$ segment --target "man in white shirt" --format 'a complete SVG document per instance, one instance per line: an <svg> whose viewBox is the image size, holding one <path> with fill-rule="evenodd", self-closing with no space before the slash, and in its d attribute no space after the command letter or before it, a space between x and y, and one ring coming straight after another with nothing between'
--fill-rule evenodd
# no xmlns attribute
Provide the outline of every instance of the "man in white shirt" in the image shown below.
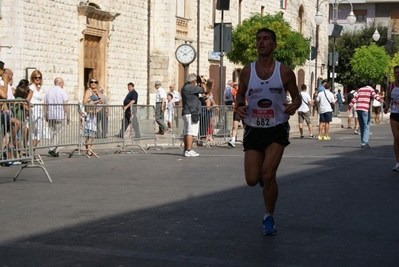
<svg viewBox="0 0 399 267"><path fill-rule="evenodd" d="M161 83L160 81L156 81L155 83L155 87L157 91L156 96L155 118L155 120L159 127L159 131L155 134L159 134L163 135L168 129L164 121L164 114L166 102L166 94L165 90L161 87Z"/></svg>
<svg viewBox="0 0 399 267"><path fill-rule="evenodd" d="M54 146L47 152L54 157L59 157L58 145L62 134L65 121L65 116L67 120L67 124L71 123L70 122L70 116L68 104L68 96L65 90L63 89L64 83L63 78L57 77L54 81L55 86L48 90L45 96L45 101L47 108L45 117L51 131L50 143Z"/></svg>
<svg viewBox="0 0 399 267"><path fill-rule="evenodd" d="M316 99L316 102L318 102L320 106L319 109L319 129L318 140L329 140L331 139L328 134L329 134L329 129L330 123L332 120L332 114L333 110L332 108L335 104L335 99L333 93L329 90L331 90L331 87L329 83L325 83L325 90L319 93ZM322 134L323 128L324 130L324 137Z"/></svg>
<svg viewBox="0 0 399 267"><path fill-rule="evenodd" d="M313 104L313 102L310 96L306 91L307 87L304 83L301 87L302 92L301 90L300 94L301 100L302 100L301 105L298 109L298 121L299 125L300 137L302 139L304 138L303 129L303 121L306 121L308 127L309 133L309 137L312 138L314 137L312 124L310 118L310 108Z"/></svg>

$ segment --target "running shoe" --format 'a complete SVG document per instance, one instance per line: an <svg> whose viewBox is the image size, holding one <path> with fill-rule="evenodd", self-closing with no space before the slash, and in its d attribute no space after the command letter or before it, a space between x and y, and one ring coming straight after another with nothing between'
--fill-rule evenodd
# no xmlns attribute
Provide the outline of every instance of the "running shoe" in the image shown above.
<svg viewBox="0 0 399 267"><path fill-rule="evenodd" d="M399 163L396 163L395 167L392 169L392 171L399 172Z"/></svg>
<svg viewBox="0 0 399 267"><path fill-rule="evenodd" d="M229 146L235 148L235 142L233 141L229 141L228 144Z"/></svg>
<svg viewBox="0 0 399 267"><path fill-rule="evenodd" d="M311 139L313 139L315 137L314 134L312 134L308 137Z"/></svg>
<svg viewBox="0 0 399 267"><path fill-rule="evenodd" d="M359 135L359 133L357 129L355 129L354 134Z"/></svg>
<svg viewBox="0 0 399 267"><path fill-rule="evenodd" d="M193 150L186 150L184 154L185 157L197 157L201 154L199 154Z"/></svg>
<svg viewBox="0 0 399 267"><path fill-rule="evenodd" d="M263 233L266 235L275 235L277 232L277 230L275 226L274 220L272 216L267 216L266 219L263 220Z"/></svg>
<svg viewBox="0 0 399 267"><path fill-rule="evenodd" d="M327 135L325 135L324 138L324 140L330 140L331 138Z"/></svg>
<svg viewBox="0 0 399 267"><path fill-rule="evenodd" d="M300 139L304 139L304 135L302 135L301 134Z"/></svg>
<svg viewBox="0 0 399 267"><path fill-rule="evenodd" d="M323 140L323 137L320 135L318 135L318 140Z"/></svg>

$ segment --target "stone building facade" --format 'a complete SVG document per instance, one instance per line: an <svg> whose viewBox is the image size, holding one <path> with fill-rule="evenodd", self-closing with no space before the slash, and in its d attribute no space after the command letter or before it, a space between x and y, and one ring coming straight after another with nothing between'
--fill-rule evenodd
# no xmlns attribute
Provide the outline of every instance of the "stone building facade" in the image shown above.
<svg viewBox="0 0 399 267"><path fill-rule="evenodd" d="M178 46L186 42L191 44L197 51L197 58L186 71L193 72L215 80L215 98L219 102L219 94L226 81L232 79L238 81L238 74L242 66L233 64L224 57L223 63L224 69L221 83L219 70L220 62L217 57L209 57L213 50L214 32L214 24L221 21L222 11L216 10L217 0L79 0L0 0L0 60L14 71L14 83L25 77L35 68L43 73L45 89L51 87L55 77L62 76L66 82L65 87L73 104L83 97L88 78L96 77L100 82L112 104L120 104L127 92L127 82L133 82L139 94L139 104L152 104L155 95L154 82L159 79L166 90L171 83L180 88L184 81L184 68L175 59L175 51ZM229 10L223 11L223 21L231 23L233 27L255 12L272 14L282 11L294 30L301 32L306 37L311 37L314 43L316 27L314 20L317 0L293 0L271 1L249 0L230 0ZM312 61L305 66L296 69L298 83L306 83L309 87L320 75L321 65L326 62L328 38L326 28L320 27L318 31L320 42L318 64ZM323 14L328 15L328 4L322 7Z"/></svg>

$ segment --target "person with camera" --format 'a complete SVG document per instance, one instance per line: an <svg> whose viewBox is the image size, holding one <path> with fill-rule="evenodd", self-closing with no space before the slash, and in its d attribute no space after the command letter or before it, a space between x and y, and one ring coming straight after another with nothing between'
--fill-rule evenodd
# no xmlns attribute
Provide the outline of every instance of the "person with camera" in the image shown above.
<svg viewBox="0 0 399 267"><path fill-rule="evenodd" d="M199 99L199 94L203 94L205 91L205 86L197 86L197 75L193 73L188 75L186 84L182 87L181 91L182 99L182 114L184 125L183 136L184 134L184 150L183 155L186 157L197 157L200 155L192 149L192 146L194 141L194 137L198 136L199 128L199 119L201 115L201 103Z"/></svg>

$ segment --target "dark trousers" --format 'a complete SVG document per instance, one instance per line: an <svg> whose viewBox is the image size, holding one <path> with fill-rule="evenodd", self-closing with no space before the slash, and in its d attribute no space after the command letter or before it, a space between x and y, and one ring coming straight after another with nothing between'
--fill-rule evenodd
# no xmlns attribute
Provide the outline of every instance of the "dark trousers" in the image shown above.
<svg viewBox="0 0 399 267"><path fill-rule="evenodd" d="M105 138L107 137L108 129L108 119L106 116L106 111L104 108L99 112L97 114L97 129L96 138Z"/></svg>
<svg viewBox="0 0 399 267"><path fill-rule="evenodd" d="M164 113L165 112L161 111L162 104L163 103L159 102L157 104L156 102L155 114L155 118L157 125L158 123L159 128L159 132L165 132L167 129L167 127L164 121Z"/></svg>
<svg viewBox="0 0 399 267"><path fill-rule="evenodd" d="M134 137L139 138L141 137L139 123L138 124L137 114L133 114L133 116L132 117L129 109L129 112L125 112L123 121L121 129L123 129L123 132L120 133L120 136L123 136L126 131L126 130L129 125L129 123L131 123L134 131L135 133Z"/></svg>

